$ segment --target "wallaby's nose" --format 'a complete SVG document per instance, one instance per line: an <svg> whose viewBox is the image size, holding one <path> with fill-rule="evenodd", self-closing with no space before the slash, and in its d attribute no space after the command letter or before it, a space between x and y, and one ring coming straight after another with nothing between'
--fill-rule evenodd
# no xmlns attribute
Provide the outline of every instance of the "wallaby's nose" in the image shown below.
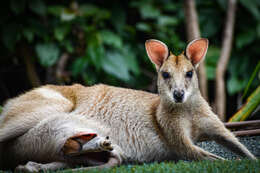
<svg viewBox="0 0 260 173"><path fill-rule="evenodd" d="M184 90L174 90L173 95L174 98L176 102L182 102L184 95Z"/></svg>

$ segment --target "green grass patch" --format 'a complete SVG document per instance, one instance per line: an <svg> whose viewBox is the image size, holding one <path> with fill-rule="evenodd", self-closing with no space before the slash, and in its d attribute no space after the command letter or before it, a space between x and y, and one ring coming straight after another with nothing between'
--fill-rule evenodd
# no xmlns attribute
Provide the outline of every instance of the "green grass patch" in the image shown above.
<svg viewBox="0 0 260 173"><path fill-rule="evenodd" d="M138 173L143 173L147 172L148 173L152 172L161 173L260 173L260 160L258 159L257 161L247 160L235 160L219 161L221 160L215 161L209 161L191 162L179 161L178 163L170 162L155 163L139 165L124 165L116 168L99 170L95 169L86 171L78 171L78 173L82 172L95 173L127 173L131 172ZM72 173L71 169L66 169L68 170L56 171L57 172L68 173ZM5 173L2 171L0 171L0 173Z"/></svg>
<svg viewBox="0 0 260 173"><path fill-rule="evenodd" d="M207 161L193 162L189 162L181 161L177 163L171 162L154 163L150 164L136 165L125 165L115 168L111 169L97 170L86 171L89 173L124 173L134 172L136 173L153 172L174 173L203 173L207 172L214 173L260 173L260 160L256 161L248 160L234 160L230 161ZM69 173L73 171L67 170L65 170L61 172L64 172Z"/></svg>

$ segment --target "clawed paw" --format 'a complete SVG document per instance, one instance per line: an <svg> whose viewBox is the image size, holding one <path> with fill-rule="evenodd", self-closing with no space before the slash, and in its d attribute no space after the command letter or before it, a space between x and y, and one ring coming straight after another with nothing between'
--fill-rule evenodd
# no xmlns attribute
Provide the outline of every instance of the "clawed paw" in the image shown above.
<svg viewBox="0 0 260 173"><path fill-rule="evenodd" d="M111 142L108 138L108 137L103 141L101 140L100 144L101 148L105 151L112 151L113 149L112 144L111 146Z"/></svg>
<svg viewBox="0 0 260 173"><path fill-rule="evenodd" d="M95 152L108 151L112 151L113 149L111 142L108 137L104 138L105 137L101 137L96 134L94 135L90 135L87 133L80 133L68 139L65 143L62 149L62 150L65 156L66 155L71 156L78 155L89 152Z"/></svg>
<svg viewBox="0 0 260 173"><path fill-rule="evenodd" d="M43 169L42 164L37 163L29 161L26 165L20 165L16 167L15 172L38 172L42 170L44 170L44 167Z"/></svg>

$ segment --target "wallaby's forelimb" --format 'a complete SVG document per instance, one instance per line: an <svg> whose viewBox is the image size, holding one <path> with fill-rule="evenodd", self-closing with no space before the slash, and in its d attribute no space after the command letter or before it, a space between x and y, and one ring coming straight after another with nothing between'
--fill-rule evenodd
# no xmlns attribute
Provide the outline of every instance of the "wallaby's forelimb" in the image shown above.
<svg viewBox="0 0 260 173"><path fill-rule="evenodd" d="M232 151L237 154L244 157L247 157L251 159L256 159L248 150L245 146L241 144L238 140L231 132L226 129L225 128L225 133L216 133L213 137L216 142L224 146Z"/></svg>
<svg viewBox="0 0 260 173"><path fill-rule="evenodd" d="M232 132L229 131L219 119L214 118L215 116L210 117L212 118L204 119L205 123L201 128L205 129L203 131L208 135L210 139L212 139L218 143L229 149L235 153L241 156L250 158L251 159L256 159L245 146L240 143L238 139L234 136ZM207 126L205 125L206 123L207 125ZM210 130L207 129L211 128L210 129Z"/></svg>
<svg viewBox="0 0 260 173"><path fill-rule="evenodd" d="M216 159L224 160L223 158L206 151L199 147L193 144L190 138L186 136L183 136L183 140L182 138L183 143L182 148L181 147L178 151L180 152L178 154L186 159L191 160L218 160Z"/></svg>

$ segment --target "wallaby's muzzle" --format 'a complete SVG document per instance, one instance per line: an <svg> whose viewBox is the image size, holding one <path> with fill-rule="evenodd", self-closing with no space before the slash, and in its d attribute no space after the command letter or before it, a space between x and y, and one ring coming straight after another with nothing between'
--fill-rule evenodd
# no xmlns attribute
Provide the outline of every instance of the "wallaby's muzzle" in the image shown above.
<svg viewBox="0 0 260 173"><path fill-rule="evenodd" d="M175 102L178 103L183 102L184 94L185 94L184 90L180 89L182 90L174 90L173 95Z"/></svg>

